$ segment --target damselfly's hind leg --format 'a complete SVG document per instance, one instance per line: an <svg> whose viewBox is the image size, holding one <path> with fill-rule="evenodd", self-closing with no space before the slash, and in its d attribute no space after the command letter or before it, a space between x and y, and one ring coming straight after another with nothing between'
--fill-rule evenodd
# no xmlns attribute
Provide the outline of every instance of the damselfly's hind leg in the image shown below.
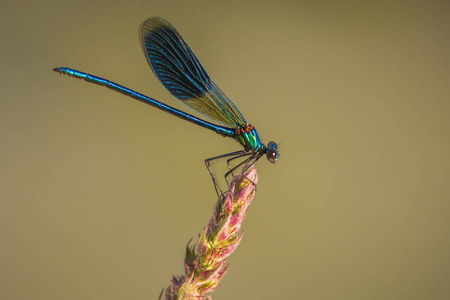
<svg viewBox="0 0 450 300"><path fill-rule="evenodd" d="M212 179L216 193L219 197L223 194L222 189L221 189L217 179L215 177L211 167L211 162L218 159L230 157L234 158L238 158L244 156L249 155L252 153L248 153L243 150L229 153L214 157L206 159L205 162L206 167ZM225 179L227 183L227 187L228 189L229 185L227 180L225 177ZM231 171L231 168L229 164L228 164L228 165Z"/></svg>

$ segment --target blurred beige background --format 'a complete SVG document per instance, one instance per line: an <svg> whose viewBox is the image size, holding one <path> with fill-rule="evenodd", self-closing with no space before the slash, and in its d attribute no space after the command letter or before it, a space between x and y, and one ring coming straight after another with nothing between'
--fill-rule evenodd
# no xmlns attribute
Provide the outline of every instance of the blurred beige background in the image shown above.
<svg viewBox="0 0 450 300"><path fill-rule="evenodd" d="M244 224L245 234L240 246L230 259L231 267L213 299L450 299L450 181L449 4L445 1L321 1L30 1L2 1L0 23L1 97L0 120L0 299L156 299L162 288L170 285L171 274L182 274L184 248L189 239L196 238L209 219L216 198L203 159L239 149L238 144L111 91L51 72L54 67L67 66L99 75L184 110L157 81L145 61L137 37L139 25L150 16L163 16L178 28L210 74L258 130L263 141L282 141L280 162L272 166L264 159L258 163L259 183L257 193Z"/></svg>

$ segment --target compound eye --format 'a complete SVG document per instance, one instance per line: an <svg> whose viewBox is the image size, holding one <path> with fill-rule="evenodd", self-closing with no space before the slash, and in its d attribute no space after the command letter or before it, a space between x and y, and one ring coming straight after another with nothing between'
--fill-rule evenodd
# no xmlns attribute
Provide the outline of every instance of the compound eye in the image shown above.
<svg viewBox="0 0 450 300"><path fill-rule="evenodd" d="M276 162L278 157L277 152L276 150L270 149L269 149L266 155L268 160L272 163L275 163Z"/></svg>
<svg viewBox="0 0 450 300"><path fill-rule="evenodd" d="M278 149L277 151L278 146L277 144L273 142L269 142L268 144L267 155L266 153L267 158L271 163L275 163L276 162L279 155L278 154Z"/></svg>

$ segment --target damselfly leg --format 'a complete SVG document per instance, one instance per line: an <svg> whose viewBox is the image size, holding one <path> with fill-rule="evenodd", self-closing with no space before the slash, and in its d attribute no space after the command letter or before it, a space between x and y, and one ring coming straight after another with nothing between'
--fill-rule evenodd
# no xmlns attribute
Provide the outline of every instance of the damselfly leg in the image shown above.
<svg viewBox="0 0 450 300"><path fill-rule="evenodd" d="M229 176L234 176L234 171L243 165L245 165L254 160L246 169L245 172L252 166L256 163L256 162L261 156L257 154L251 152L247 152L243 150L237 151L206 159L205 162L206 167L212 179L217 195L220 197L223 193L218 180L214 174L211 163L212 162L219 159L228 158L227 161L228 170L225 174L224 178L228 189L230 185ZM234 160L245 157L250 156L242 161L238 164L236 166L232 166L231 163ZM253 184L255 183L250 180Z"/></svg>

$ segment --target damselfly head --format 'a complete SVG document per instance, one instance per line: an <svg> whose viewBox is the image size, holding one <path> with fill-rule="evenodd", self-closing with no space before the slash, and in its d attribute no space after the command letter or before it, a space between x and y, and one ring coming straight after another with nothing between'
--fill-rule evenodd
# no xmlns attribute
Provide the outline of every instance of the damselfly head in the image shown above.
<svg viewBox="0 0 450 300"><path fill-rule="evenodd" d="M278 150L278 146L274 141L273 143L272 141L267 144L267 151L266 155L269 162L274 163L277 161L279 155Z"/></svg>

